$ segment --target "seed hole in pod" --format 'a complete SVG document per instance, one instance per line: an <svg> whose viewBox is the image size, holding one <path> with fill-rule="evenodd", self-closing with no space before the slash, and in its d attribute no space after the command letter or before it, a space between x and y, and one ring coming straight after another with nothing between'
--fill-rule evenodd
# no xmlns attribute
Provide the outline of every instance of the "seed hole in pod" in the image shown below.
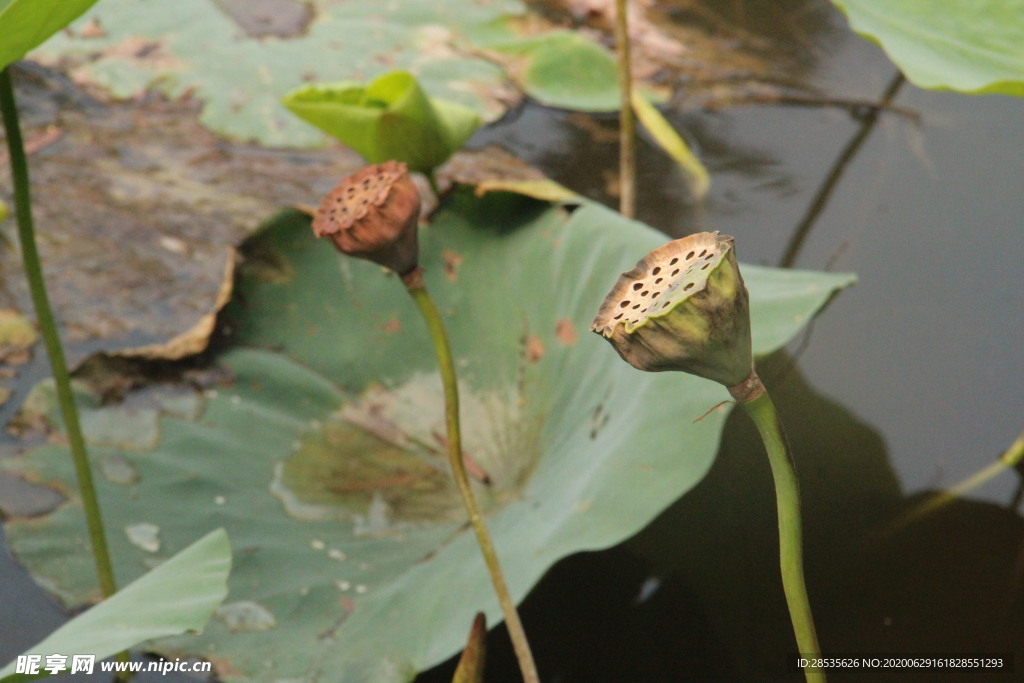
<svg viewBox="0 0 1024 683"><path fill-rule="evenodd" d="M703 257L707 252L706 248L705 250L702 250L698 256L701 257Z"/></svg>
<svg viewBox="0 0 1024 683"><path fill-rule="evenodd" d="M680 269L675 269L671 274L672 278L673 277L677 276L680 271Z"/></svg>
<svg viewBox="0 0 1024 683"><path fill-rule="evenodd" d="M614 320L618 320L623 317L623 313L620 312L620 313L613 317Z"/></svg>
<svg viewBox="0 0 1024 683"><path fill-rule="evenodd" d="M688 291L689 290L693 287L695 283L691 282L690 281L683 289L684 291Z"/></svg>
<svg viewBox="0 0 1024 683"><path fill-rule="evenodd" d="M640 308L640 304L639 303L631 307L635 310Z"/></svg>
<svg viewBox="0 0 1024 683"><path fill-rule="evenodd" d="M661 293L660 291L656 291L651 295L652 300L657 298L660 294Z"/></svg>
<svg viewBox="0 0 1024 683"><path fill-rule="evenodd" d="M663 278L660 278L660 277L655 280L654 284L660 284L663 280Z"/></svg>
<svg viewBox="0 0 1024 683"><path fill-rule="evenodd" d="M710 267L711 263L707 263L703 265L700 270L705 270Z"/></svg>
<svg viewBox="0 0 1024 683"><path fill-rule="evenodd" d="M693 258L695 253L694 251L690 251L687 255L685 259L689 260Z"/></svg>
<svg viewBox="0 0 1024 683"><path fill-rule="evenodd" d="M637 291L643 288L643 284L639 282L636 282L632 287L633 291Z"/></svg>
<svg viewBox="0 0 1024 683"><path fill-rule="evenodd" d="M646 313L648 309L646 308L645 308L640 311L641 314L645 314Z"/></svg>
<svg viewBox="0 0 1024 683"><path fill-rule="evenodd" d="M628 300L622 300L624 301L620 302L620 307L622 308L626 308L630 303L630 301Z"/></svg>
<svg viewBox="0 0 1024 683"><path fill-rule="evenodd" d="M673 257L669 263L670 266L674 265L679 261L678 257Z"/></svg>
<svg viewBox="0 0 1024 683"><path fill-rule="evenodd" d="M649 290L643 290L645 291L641 292L641 296L644 297L648 295L649 294Z"/></svg>
<svg viewBox="0 0 1024 683"><path fill-rule="evenodd" d="M652 270L652 274L654 275L658 275L660 272L661 271L661 267L659 266L660 267L656 267Z"/></svg>
<svg viewBox="0 0 1024 683"><path fill-rule="evenodd" d="M713 259L715 255L713 252L711 253L709 253L704 259L709 261Z"/></svg>

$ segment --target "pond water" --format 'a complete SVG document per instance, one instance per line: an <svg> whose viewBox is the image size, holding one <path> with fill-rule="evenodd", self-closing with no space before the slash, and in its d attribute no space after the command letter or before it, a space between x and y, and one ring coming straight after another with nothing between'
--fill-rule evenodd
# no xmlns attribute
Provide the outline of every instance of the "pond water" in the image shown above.
<svg viewBox="0 0 1024 683"><path fill-rule="evenodd" d="M1019 153L1024 111L1018 99L927 92L903 83L891 105L918 114L918 122L899 111L882 111L841 174L793 260L798 268L857 272L860 283L839 295L803 338L761 366L792 440L805 500L808 585L826 653L991 653L1018 650L1024 631L1021 591L1024 526L1013 506L1020 480L1009 471L922 521L903 521L926 492L947 488L993 462L1024 429L1024 355L1020 350L1024 289L1021 285L1024 157ZM784 654L794 649L778 576L772 480L759 442L743 415L731 415L716 464L705 480L637 536L616 548L573 556L553 567L521 608L545 681L803 678L785 667ZM868 108L765 104L682 112L670 117L700 152L712 175L711 193L700 206L690 198L681 175L657 148L641 143L638 218L674 237L708 229L734 235L742 262L776 265L793 249L792 237L845 149L868 124ZM897 72L878 48L850 33L840 15L824 2L704 2L710 13L739 23L751 34L800 48L776 55L794 80L826 97L869 102L879 100ZM502 144L571 188L614 204L608 175L617 164L617 146L574 115L528 105L474 137L472 145ZM8 561L0 579L1 631L27 643L51 630L64 616ZM515 667L503 628L491 633L488 680L514 680ZM451 681L452 661L419 676L421 681ZM599 130L614 131L614 120L597 121ZM12 639L0 655L18 652Z"/></svg>

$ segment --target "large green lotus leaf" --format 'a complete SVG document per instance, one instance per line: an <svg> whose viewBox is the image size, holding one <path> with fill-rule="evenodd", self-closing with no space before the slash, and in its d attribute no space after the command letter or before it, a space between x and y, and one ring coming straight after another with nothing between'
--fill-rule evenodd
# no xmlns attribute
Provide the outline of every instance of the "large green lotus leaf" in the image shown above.
<svg viewBox="0 0 1024 683"><path fill-rule="evenodd" d="M854 30L881 45L891 59L913 83L923 88L956 90L968 93L1000 93L1024 97L1024 0L832 0L847 15Z"/></svg>
<svg viewBox="0 0 1024 683"><path fill-rule="evenodd" d="M104 601L67 622L42 641L27 650L25 654L47 655L57 653L64 655L70 669L73 655L92 655L98 660L103 660L147 640L192 631L201 631L227 593L227 580L231 564L231 550L227 535L223 529L213 531ZM44 669L40 675L16 674L16 661L12 661L0 673L0 681L14 683L47 675Z"/></svg>
<svg viewBox="0 0 1024 683"><path fill-rule="evenodd" d="M202 636L156 644L167 655L189 652L211 657L226 680L398 681L449 656L463 645L466 625L482 610L492 624L502 618L472 534L467 528L441 452L444 429L442 391L424 325L398 280L374 265L340 256L327 244L313 239L306 216L288 212L248 242L235 298L225 315L236 345L218 358L234 375L234 384L206 397L204 415L195 421L164 417L160 445L147 452L94 447L94 458L117 456L129 461L139 476L98 481L121 580L208 528L223 526L231 532L236 554L228 601ZM460 375L466 452L492 479L490 486L475 483L514 596L520 600L551 564L572 552L609 546L631 535L701 479L713 459L727 411L723 407L696 424L692 421L727 396L721 386L679 373L642 374L621 361L605 341L587 331L595 311L618 274L666 238L593 203L572 210L498 192L479 199L464 191L443 206L421 236L427 280L448 326ZM47 518L7 523L12 548L40 580L72 602L91 595L81 509L75 496ZM853 281L850 275L786 272L747 266L756 352L764 354L789 340L835 291ZM70 491L73 476L64 451L51 445L21 459L22 476Z"/></svg>
<svg viewBox="0 0 1024 683"><path fill-rule="evenodd" d="M429 172L441 164L464 144L480 124L480 117L473 110L451 102L427 97L414 77L407 72L397 71L382 75L367 85L351 82L302 86L285 96L284 103L293 113L343 142L371 163L395 160L407 163L412 171Z"/></svg>
<svg viewBox="0 0 1024 683"><path fill-rule="evenodd" d="M0 43L0 70L19 59L84 13L97 0L0 0L0 35L3 39Z"/></svg>

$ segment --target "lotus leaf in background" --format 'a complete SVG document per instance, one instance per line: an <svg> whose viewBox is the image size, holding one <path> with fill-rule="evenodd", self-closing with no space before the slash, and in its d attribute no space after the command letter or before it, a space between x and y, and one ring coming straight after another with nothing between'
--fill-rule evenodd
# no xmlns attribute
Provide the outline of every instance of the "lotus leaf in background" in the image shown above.
<svg viewBox="0 0 1024 683"><path fill-rule="evenodd" d="M910 81L922 88L959 91L972 94L995 93L1024 96L1024 0L832 0L846 14L854 31L879 44Z"/></svg>
<svg viewBox="0 0 1024 683"><path fill-rule="evenodd" d="M69 657L76 654L93 655L99 661L151 639L202 630L227 593L227 581L231 563L231 550L227 535L222 528L211 532L107 599L70 620L38 644L28 649L25 654L39 654L45 656L56 653ZM13 683L46 676L45 670L39 675L16 674L16 659L0 671L0 682Z"/></svg>
<svg viewBox="0 0 1024 683"><path fill-rule="evenodd" d="M482 121L474 110L445 100L428 97L414 77L408 72L396 71L382 75L366 85L353 82L306 85L290 92L283 99L285 106L296 115L339 140L360 154L373 165L390 160L405 162L412 171L430 172L445 161L464 144Z"/></svg>
<svg viewBox="0 0 1024 683"><path fill-rule="evenodd" d="M539 33L523 32L514 21L507 18L471 30L470 39L482 49L487 50L491 58L503 64L511 80L528 95L544 105L595 112L617 111L620 105L618 80L615 59L607 49L580 33L562 30Z"/></svg>
<svg viewBox="0 0 1024 683"><path fill-rule="evenodd" d="M234 345L217 358L235 376L232 384L206 396L204 414L196 420L164 417L161 442L149 452L95 447L100 457L118 458L137 472L137 478L99 481L118 565L125 578L185 544L199 528L223 526L231 532L236 554L228 601L202 636L157 642L155 650L171 655L190 653L211 657L225 680L265 681L291 679L402 681L450 656L465 644L466 626L482 610L492 624L501 618L486 572L446 469L442 394L429 339L413 304L378 266L342 257L313 238L306 215L286 212L248 242L235 300L225 312ZM475 197L465 188L443 205L421 236L421 263L449 330L462 385L465 452L492 482L475 484L514 597L519 600L555 561L578 550L604 548L629 537L702 478L715 456L727 409L718 409L698 423L691 422L725 397L722 387L697 378L635 372L586 331L612 274L627 269L664 236L593 203L572 210L501 192ZM839 289L853 282L852 276L743 267L751 298L754 352L761 355L782 346ZM89 597L81 545L82 513L74 499L42 520L8 522L11 547L36 576L73 604ZM66 490L72 472L59 447L45 446L18 460L23 476Z"/></svg>
<svg viewBox="0 0 1024 683"><path fill-rule="evenodd" d="M0 69L4 68L44 42L55 33L73 21L95 4L96 0L0 0L0 35L3 39L0 43Z"/></svg>

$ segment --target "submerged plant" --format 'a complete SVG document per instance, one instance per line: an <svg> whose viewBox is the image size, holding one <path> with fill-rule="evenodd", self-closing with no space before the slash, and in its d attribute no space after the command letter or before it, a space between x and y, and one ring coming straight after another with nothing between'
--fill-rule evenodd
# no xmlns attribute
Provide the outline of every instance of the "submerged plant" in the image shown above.
<svg viewBox="0 0 1024 683"><path fill-rule="evenodd" d="M420 210L419 196L403 162L389 161L382 164L367 167L346 178L325 197L315 215L312 228L317 236L328 236L341 253L373 261L396 272L423 316L433 342L444 390L448 456L454 478L496 592L519 663L524 680L530 682L539 680L525 632L508 589L486 524L473 494L463 457L456 373L447 336L440 313L427 290L418 261L417 227Z"/></svg>
<svg viewBox="0 0 1024 683"><path fill-rule="evenodd" d="M779 522L780 562L784 589L800 655L815 658L820 651L804 582L799 492L791 454L773 404L753 365L748 294L735 257L733 238L712 233L700 233L669 243L650 252L631 270L621 275L603 303L590 329L609 340L621 357L635 367L647 371L678 370L722 383L753 420L765 444L774 478ZM822 670L809 668L805 672L808 681L824 681Z"/></svg>

